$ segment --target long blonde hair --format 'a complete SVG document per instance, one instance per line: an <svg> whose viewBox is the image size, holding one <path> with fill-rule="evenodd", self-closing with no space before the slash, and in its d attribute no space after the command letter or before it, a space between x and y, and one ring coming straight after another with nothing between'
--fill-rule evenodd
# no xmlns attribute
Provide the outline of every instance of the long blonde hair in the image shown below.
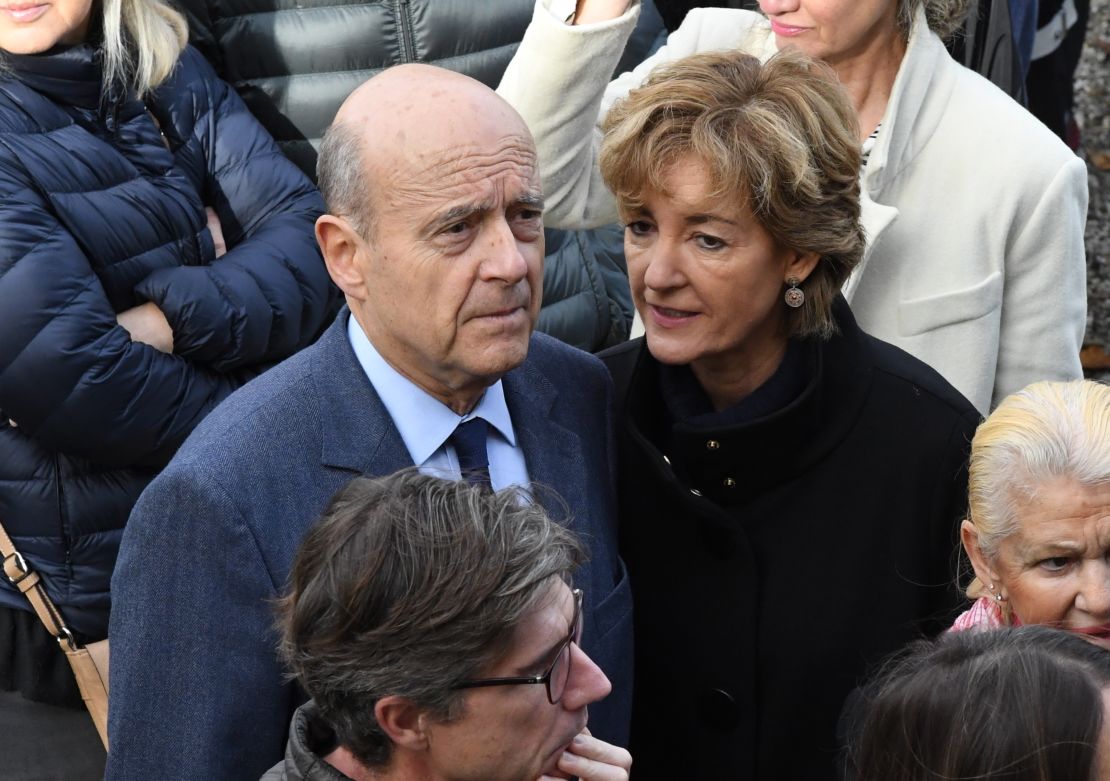
<svg viewBox="0 0 1110 781"><path fill-rule="evenodd" d="M103 0L103 82L106 86L117 83L124 84L141 96L154 89L168 78L188 40L188 27L184 16L162 0Z"/></svg>

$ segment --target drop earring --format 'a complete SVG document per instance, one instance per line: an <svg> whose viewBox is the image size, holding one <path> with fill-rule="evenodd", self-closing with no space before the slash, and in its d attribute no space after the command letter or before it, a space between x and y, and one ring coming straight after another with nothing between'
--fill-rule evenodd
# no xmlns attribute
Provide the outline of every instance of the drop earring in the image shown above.
<svg viewBox="0 0 1110 781"><path fill-rule="evenodd" d="M786 305L794 309L801 307L805 301L805 292L798 287L800 281L795 277L790 277L785 281L790 287L785 291L784 298Z"/></svg>

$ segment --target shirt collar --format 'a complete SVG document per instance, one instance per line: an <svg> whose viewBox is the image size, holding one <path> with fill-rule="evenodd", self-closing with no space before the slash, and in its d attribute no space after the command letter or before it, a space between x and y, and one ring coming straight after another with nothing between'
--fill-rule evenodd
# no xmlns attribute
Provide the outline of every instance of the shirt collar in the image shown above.
<svg viewBox="0 0 1110 781"><path fill-rule="evenodd" d="M421 466L445 443L460 422L480 416L512 447L516 447L516 440L501 380L488 387L476 406L466 416L459 416L447 406L393 368L375 349L352 314L348 322L348 337L356 357L392 419L415 465Z"/></svg>

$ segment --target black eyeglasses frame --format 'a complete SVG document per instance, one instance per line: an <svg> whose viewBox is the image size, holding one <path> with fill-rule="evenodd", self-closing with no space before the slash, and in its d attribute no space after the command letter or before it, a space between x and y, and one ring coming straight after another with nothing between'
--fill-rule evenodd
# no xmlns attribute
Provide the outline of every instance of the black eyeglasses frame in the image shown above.
<svg viewBox="0 0 1110 781"><path fill-rule="evenodd" d="M580 646L583 621L582 607L583 603L583 591L575 588L572 592L575 602L574 612L570 630L567 636L560 644L549 667L540 676L497 677L464 681L451 687L455 690L496 686L544 684L549 702L553 705L558 704L562 697L562 691L557 698L552 696L551 683L553 673L564 653L568 651L567 666L567 678L569 679L571 662L569 655L569 646L573 643Z"/></svg>

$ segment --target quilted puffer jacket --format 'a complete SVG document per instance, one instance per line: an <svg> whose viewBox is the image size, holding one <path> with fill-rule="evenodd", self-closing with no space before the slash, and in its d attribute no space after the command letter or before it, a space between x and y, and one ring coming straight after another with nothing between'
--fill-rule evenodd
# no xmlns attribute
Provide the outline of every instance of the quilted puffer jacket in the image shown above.
<svg viewBox="0 0 1110 781"><path fill-rule="evenodd" d="M313 223L323 207L315 188L282 154L239 99L194 49L185 50L172 77L144 101L108 92L102 103L97 55L91 46L82 45L35 56L4 56L10 72L0 80L0 518L76 631L94 638L106 634L110 578L123 525L138 494L200 420L233 389L269 365L310 343L323 325L335 295L313 237ZM147 301L157 303L174 329L173 355L133 341L116 320L117 313ZM229 251L217 260L204 207L215 208ZM27 609L24 597L0 581L0 605Z"/></svg>
<svg viewBox="0 0 1110 781"><path fill-rule="evenodd" d="M312 0L177 0L189 19L193 43L235 88L285 152L310 178L315 175L316 147L340 105L355 87L385 67L408 62L424 62L463 72L495 88L532 18L535 0ZM592 231L549 231L544 278L545 293L539 329L582 349L598 350L626 339L631 325L632 304L620 242L615 253L611 237ZM638 26L617 69L630 69L662 43L663 23L650 0L645 0Z"/></svg>

